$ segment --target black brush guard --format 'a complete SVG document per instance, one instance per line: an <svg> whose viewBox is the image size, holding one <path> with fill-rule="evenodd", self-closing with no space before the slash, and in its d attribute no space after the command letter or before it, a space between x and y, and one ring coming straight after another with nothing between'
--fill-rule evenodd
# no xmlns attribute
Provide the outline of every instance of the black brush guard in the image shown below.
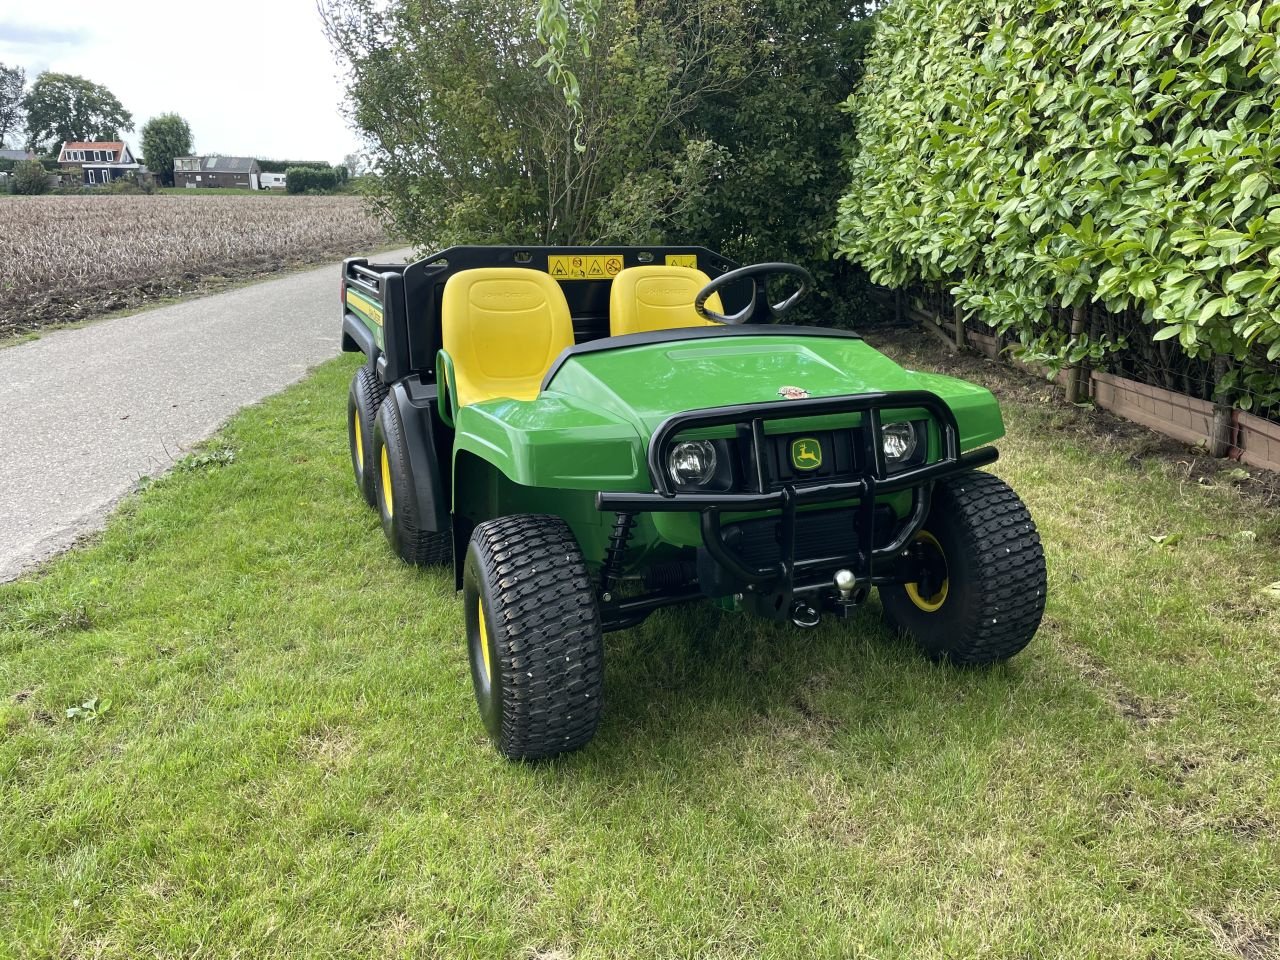
<svg viewBox="0 0 1280 960"><path fill-rule="evenodd" d="M895 391L731 406L677 413L661 423L650 440L646 460L655 492L599 492L596 497L596 508L628 516L643 512L699 512L704 547L728 573L754 591L814 592L831 588L830 572L842 568L852 571L861 587L902 580L899 572L877 577L876 564L899 559L925 522L934 481L992 463L999 457L993 446L960 454L958 428L953 412L941 398L929 391ZM767 422L856 413L862 415L856 431L862 469L852 478L811 485L788 484L770 491L764 471ZM699 428L736 425L754 447L755 476L746 478L751 489L739 492L696 492L676 490L665 468L669 450L680 434ZM796 559L795 520L798 507L856 499L862 533L852 554ZM923 409L939 430L941 456L933 462L890 471L883 452L883 413ZM727 544L722 527L723 512L780 511L780 555L778 561L762 566L748 562ZM702 595L688 591L614 600L609 593L611 570L602 572L602 616L610 630L631 625L656 608ZM878 497L911 489L912 507L885 546L875 547L875 505ZM828 574L819 583L803 583L804 574L820 570Z"/></svg>

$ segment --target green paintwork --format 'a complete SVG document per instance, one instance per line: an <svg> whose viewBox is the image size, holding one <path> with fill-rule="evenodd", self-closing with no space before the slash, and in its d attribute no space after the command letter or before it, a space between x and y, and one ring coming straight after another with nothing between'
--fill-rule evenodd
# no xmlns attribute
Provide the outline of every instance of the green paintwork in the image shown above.
<svg viewBox="0 0 1280 960"><path fill-rule="evenodd" d="M345 292L345 301L347 308L353 312L370 331L376 344L380 349L384 349L383 318L382 305L372 298L351 287L346 287Z"/></svg>
<svg viewBox="0 0 1280 960"><path fill-rule="evenodd" d="M541 396L531 401L496 399L461 408L456 414L455 456L468 460L467 476L457 473L454 510L477 517L520 512L536 507L563 515L575 530L588 557L597 556L607 530L590 501L594 491L651 491L646 460L647 443L656 427L672 413L748 403L778 402L780 387L801 387L814 398L882 391L928 390L949 404L958 423L963 451L985 445L1004 435L998 404L988 390L955 378L906 370L860 340L838 337L736 336L631 347L581 355L566 361ZM700 541L695 514L653 514L644 516L633 541L641 555L656 544L695 545ZM767 427L769 433L799 433L859 423L857 414L775 421ZM496 468L502 480L482 483L473 475L480 460ZM920 409L906 409L885 415L887 420L923 418ZM690 437L731 436L732 426L689 433ZM909 494L891 500L902 511Z"/></svg>

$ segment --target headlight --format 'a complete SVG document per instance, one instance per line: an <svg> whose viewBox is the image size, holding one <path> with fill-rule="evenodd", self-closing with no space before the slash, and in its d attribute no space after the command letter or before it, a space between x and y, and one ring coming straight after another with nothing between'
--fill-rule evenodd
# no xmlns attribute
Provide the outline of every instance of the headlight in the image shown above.
<svg viewBox="0 0 1280 960"><path fill-rule="evenodd" d="M711 442L702 440L679 442L672 447L668 459L669 473L677 485L685 486L705 484L715 475L717 464L717 458L715 448Z"/></svg>
<svg viewBox="0 0 1280 960"><path fill-rule="evenodd" d="M894 464L909 460L916 451L917 443L916 431L913 425L907 422L902 422L885 425L882 430L883 450L886 460L890 464Z"/></svg>

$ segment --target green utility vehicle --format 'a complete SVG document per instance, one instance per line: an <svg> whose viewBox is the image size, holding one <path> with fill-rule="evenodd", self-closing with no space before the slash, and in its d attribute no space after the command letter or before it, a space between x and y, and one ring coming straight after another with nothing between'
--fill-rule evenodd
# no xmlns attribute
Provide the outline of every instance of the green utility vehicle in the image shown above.
<svg viewBox="0 0 1280 960"><path fill-rule="evenodd" d="M412 564L450 564L463 597L471 674L484 724L502 753L513 760L544 757L581 747L593 737L602 711L604 633L636 625L660 607L702 600L811 628L826 614L847 619L875 588L887 619L932 658L981 665L1011 657L1031 641L1045 603L1045 562L1035 526L1022 502L1002 480L977 469L995 461L1004 423L989 391L950 377L904 370L848 330L778 324L813 283L804 268L778 262L741 267L702 247L458 247L402 267L347 260L342 275L343 348L368 358L353 377L347 409L355 479L399 557ZM770 278L791 294L772 303Z"/></svg>

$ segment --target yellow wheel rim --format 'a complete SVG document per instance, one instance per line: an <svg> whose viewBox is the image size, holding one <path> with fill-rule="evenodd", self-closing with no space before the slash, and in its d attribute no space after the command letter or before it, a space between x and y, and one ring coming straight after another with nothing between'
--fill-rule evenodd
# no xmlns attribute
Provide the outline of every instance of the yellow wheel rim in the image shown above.
<svg viewBox="0 0 1280 960"><path fill-rule="evenodd" d="M492 655L487 630L485 616L481 599L477 597L477 616L479 637L486 680L491 682L492 672Z"/></svg>
<svg viewBox="0 0 1280 960"><path fill-rule="evenodd" d="M363 454L363 445L362 428L358 411L353 411L352 418L354 428L355 448L355 456L357 468L362 474L364 469Z"/></svg>
<svg viewBox="0 0 1280 960"><path fill-rule="evenodd" d="M904 584L907 595L918 608L926 612L932 613L938 611L946 601L949 589L949 577L945 577L936 593L927 597L921 595L918 582L911 582ZM946 555L937 539L931 534L926 531L921 531L916 538L916 542L930 543L942 558L945 565Z"/></svg>
<svg viewBox="0 0 1280 960"><path fill-rule="evenodd" d="M387 451L385 445L381 449L381 477L384 506L388 517L394 516L394 507L391 476Z"/></svg>

